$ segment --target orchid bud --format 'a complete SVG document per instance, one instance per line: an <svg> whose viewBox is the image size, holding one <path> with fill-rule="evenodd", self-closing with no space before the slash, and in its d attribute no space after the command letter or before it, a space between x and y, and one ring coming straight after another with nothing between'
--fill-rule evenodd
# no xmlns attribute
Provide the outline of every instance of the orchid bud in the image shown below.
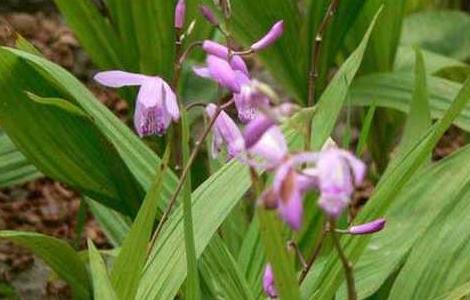
<svg viewBox="0 0 470 300"><path fill-rule="evenodd" d="M355 226L353 226L348 229L348 233L355 235L359 235L368 234L374 233L380 231L384 228L386 221L385 219L381 218L368 223L363 224Z"/></svg>
<svg viewBox="0 0 470 300"><path fill-rule="evenodd" d="M174 27L177 29L182 29L184 25L185 16L186 8L185 0L179 0L176 6L175 11Z"/></svg>
<svg viewBox="0 0 470 300"><path fill-rule="evenodd" d="M269 46L279 39L282 34L283 34L284 28L284 21L281 20L274 24L273 26L267 34L262 38L258 41L256 43L252 44L250 48L254 51L259 51Z"/></svg>
<svg viewBox="0 0 470 300"><path fill-rule="evenodd" d="M219 22L218 21L215 17L213 13L210 9L210 8L205 5L200 5L199 8L201 15L210 23L214 26L216 27L219 26Z"/></svg>
<svg viewBox="0 0 470 300"><path fill-rule="evenodd" d="M267 264L265 268L264 274L263 277L263 289L267 296L271 298L271 299L276 298L277 298L277 292L274 281L274 277L271 265Z"/></svg>

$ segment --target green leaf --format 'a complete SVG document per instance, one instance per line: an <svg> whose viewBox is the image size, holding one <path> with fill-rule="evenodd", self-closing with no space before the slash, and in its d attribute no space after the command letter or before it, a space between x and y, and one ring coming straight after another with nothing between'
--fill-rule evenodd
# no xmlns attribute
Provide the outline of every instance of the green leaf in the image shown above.
<svg viewBox="0 0 470 300"><path fill-rule="evenodd" d="M375 28L371 36L367 52L364 56L363 69L364 72L391 71L393 66L401 32L404 13L404 7L407 0L368 0L364 6L353 30L355 39L353 34L350 44L354 46L368 27L378 8L383 6L383 11L377 20Z"/></svg>
<svg viewBox="0 0 470 300"><path fill-rule="evenodd" d="M381 11L380 8L376 13L376 14L361 42L357 48L340 68L320 98L319 102L312 121L312 149L316 150L320 149L333 130L337 119L347 95L349 87L355 75L361 64L362 59L366 49L368 40L372 30L374 28L375 22Z"/></svg>
<svg viewBox="0 0 470 300"><path fill-rule="evenodd" d="M431 125L431 116L429 104L426 79L426 75L423 56L419 49L417 47L416 51L415 84L413 95L411 102L407 120L405 125L398 152L406 151L408 147L412 146L417 136L421 136Z"/></svg>
<svg viewBox="0 0 470 300"><path fill-rule="evenodd" d="M360 106L374 104L381 107L386 107L396 109L404 112L408 112L414 88L414 78L412 74L404 73L386 73L382 74L373 74L359 77L353 84L350 91L350 95L352 104ZM447 80L434 77L427 77L429 100L432 118L438 118L442 117L447 109L449 108L462 85ZM467 131L470 131L470 104L466 106L454 121L455 125Z"/></svg>
<svg viewBox="0 0 470 300"><path fill-rule="evenodd" d="M469 281L470 277L468 271L470 264L468 258L470 254L470 234L468 230L470 223L468 216L470 212L470 185L468 174L466 184L456 191L456 195L446 201L452 200L438 216L422 238L417 242L400 272L391 291L389 299L432 299L445 293ZM456 179L452 174L452 180Z"/></svg>
<svg viewBox="0 0 470 300"><path fill-rule="evenodd" d="M16 62L10 63L5 59L0 62L0 68L9 71L0 74L1 105L0 112L0 122L13 141L21 150L24 155L41 171L51 177L67 184L119 211L131 215L136 212L140 202L139 196L142 192L139 186L120 157L113 145L109 143L90 118L81 110L69 102L56 98L41 98L32 94L24 95L23 90L47 93L41 80L30 75L23 77L19 75Z"/></svg>
<svg viewBox="0 0 470 300"><path fill-rule="evenodd" d="M355 221L358 223L364 223L384 215L397 194L421 166L426 160L431 151L441 137L465 106L470 98L470 80L467 80L454 101L440 121L433 125L416 143L406 154L398 156L398 160L391 164L392 168L387 171L377 186L374 194L360 213ZM329 255L327 262L319 277L313 278L310 272L302 286L309 289L302 292L310 297L314 294L316 299L329 299L334 295L342 281L342 267L340 263L334 255ZM350 261L354 264L359 258L365 249L370 239L370 236L365 236L361 238L347 236L343 241L345 252ZM315 281L314 286L308 281Z"/></svg>
<svg viewBox="0 0 470 300"><path fill-rule="evenodd" d="M91 240L88 240L88 249L90 265L90 272L92 277L93 285L94 299L113 300L117 299L117 297L110 280L108 274L106 266L100 254L96 248Z"/></svg>
<svg viewBox="0 0 470 300"><path fill-rule="evenodd" d="M87 203L93 215L99 224L101 228L110 242L116 247L121 246L130 229L130 220L118 212L107 207L89 198L85 197L84 199Z"/></svg>
<svg viewBox="0 0 470 300"><path fill-rule="evenodd" d="M381 232L373 235L364 253L360 258L355 268L356 285L360 298L365 298L377 291L390 275L397 271L416 241L426 232L427 228L434 226L435 220L439 213L450 205L454 205L458 200L458 194L466 185L469 181L470 175L470 169L465 166L470 159L470 146L439 162L420 170L396 197L385 215L387 222L385 229ZM347 294L344 289L340 289L340 299Z"/></svg>
<svg viewBox="0 0 470 300"><path fill-rule="evenodd" d="M137 291L139 281L141 277L143 267L145 263L148 251L148 243L150 239L155 219L160 198L163 179L166 173L168 157L170 152L166 149L166 158L162 163L160 172L158 172L154 182L147 194L131 227L129 232L122 244L121 249L116 259L114 260L111 275L111 280L119 299L134 299Z"/></svg>
<svg viewBox="0 0 470 300"><path fill-rule="evenodd" d="M294 262L288 254L286 244L282 236L283 228L281 222L278 218L277 214L271 211L268 211L263 208L257 208L257 214L260 225L261 240L263 241L264 248L266 255L267 262L271 264L273 272L276 289L281 299L291 299L293 300L300 299L300 293L297 278L294 267Z"/></svg>
<svg viewBox="0 0 470 300"><path fill-rule="evenodd" d="M435 74L439 71L444 68L455 67L467 67L468 65L458 60L429 51L425 50L421 50L424 58L425 64L426 73L430 75ZM400 46L397 53L394 66L394 72L413 72L416 63L415 61L416 57L414 48L410 46Z"/></svg>
<svg viewBox="0 0 470 300"><path fill-rule="evenodd" d="M28 249L45 261L47 265L51 267L55 272L71 286L74 298L79 299L87 300L91 298L87 271L85 265L77 254L69 244L62 240L36 233L16 231L0 231L0 238L7 239L12 241Z"/></svg>
<svg viewBox="0 0 470 300"><path fill-rule="evenodd" d="M126 13L131 13L133 20L135 32L133 33L136 37L138 46L139 54L140 72L151 75L159 75L170 81L173 71L175 56L175 36L173 18L175 5L175 1L161 0L143 0L141 1L131 1L128 5L131 10Z"/></svg>
<svg viewBox="0 0 470 300"><path fill-rule="evenodd" d="M191 175L189 174L185 180L182 187L184 228L185 249L188 274L186 282L185 298L192 300L196 300L200 299L199 281L196 250L195 248L194 231L191 190L192 191ZM188 166L190 158L190 131L187 111L182 109L181 122L181 131L182 166Z"/></svg>
<svg viewBox="0 0 470 300"><path fill-rule="evenodd" d="M15 146L3 130L0 129L0 188L23 183L43 176L24 156Z"/></svg>
<svg viewBox="0 0 470 300"><path fill-rule="evenodd" d="M449 300L460 299L464 299L470 295L470 281L454 289L438 297L432 299L435 300Z"/></svg>
<svg viewBox="0 0 470 300"><path fill-rule="evenodd" d="M410 15L405 20L403 24L403 32L401 42L404 45L414 46L417 45L424 49L460 60L465 60L470 58L470 36L467 34L461 34L470 31L470 18L467 13L459 11L449 11L438 10L434 11L425 11Z"/></svg>
<svg viewBox="0 0 470 300"><path fill-rule="evenodd" d="M370 106L365 117L364 117L362 126L359 137L358 143L356 149L356 154L357 156L361 156L367 144L367 140L369 136L369 134L376 109L376 105L371 105L373 106Z"/></svg>
<svg viewBox="0 0 470 300"><path fill-rule="evenodd" d="M70 100L78 105L92 117L96 125L113 144L139 183L147 190L150 186L160 163L160 158L149 148L124 124L108 109L93 96L75 77L59 66L40 57L21 51L9 48L0 48L0 76L10 76L13 69L17 77L32 83L26 88L31 91L31 86L36 85L40 87L41 94L56 95ZM161 209L165 208L165 204L176 185L176 176L169 171L163 184ZM2 62L15 65L15 70L11 67L1 69ZM8 88L17 93L14 82Z"/></svg>
<svg viewBox="0 0 470 300"><path fill-rule="evenodd" d="M102 68L108 69L111 68L122 68L125 61L118 51L122 48L114 31L110 24L100 13L91 0L70 1L68 0L54 0L55 3L65 17L68 24L73 30L83 48L87 51L95 64Z"/></svg>
<svg viewBox="0 0 470 300"><path fill-rule="evenodd" d="M255 298L244 277L240 271L239 266L229 251L221 238L217 235L215 235L207 248L204 252L200 260L200 268L202 278L207 284L213 295L215 295L219 298L230 300L254 300Z"/></svg>

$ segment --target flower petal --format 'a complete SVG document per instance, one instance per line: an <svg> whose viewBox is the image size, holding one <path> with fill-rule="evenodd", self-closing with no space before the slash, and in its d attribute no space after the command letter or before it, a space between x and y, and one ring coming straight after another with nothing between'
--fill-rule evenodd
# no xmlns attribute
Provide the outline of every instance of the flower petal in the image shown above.
<svg viewBox="0 0 470 300"><path fill-rule="evenodd" d="M235 93L240 93L240 86L237 80L237 77L235 72L228 63L224 60L210 54L207 58L207 63L210 75L213 79L223 86L229 89Z"/></svg>
<svg viewBox="0 0 470 300"><path fill-rule="evenodd" d="M271 265L267 263L263 276L263 289L267 296L271 298L277 298L277 293L274 281L274 277Z"/></svg>
<svg viewBox="0 0 470 300"><path fill-rule="evenodd" d="M173 91L169 85L167 83L163 82L162 84L165 92L165 104L168 112L172 117L173 121L178 121L180 116L180 113L175 93Z"/></svg>
<svg viewBox="0 0 470 300"><path fill-rule="evenodd" d="M281 218L294 230L299 230L302 224L303 210L303 197L299 190L295 186L288 201L279 201L278 211Z"/></svg>
<svg viewBox="0 0 470 300"><path fill-rule="evenodd" d="M268 130L267 130L257 143L248 149L250 154L261 157L265 162L266 160L267 168L273 168L279 165L283 161L286 156L288 152L287 144L281 131L278 126L273 126Z"/></svg>
<svg viewBox="0 0 470 300"><path fill-rule="evenodd" d="M131 86L142 85L146 82L155 78L148 76L140 74L133 73L115 70L112 71L108 71L102 72L97 73L94 77L95 81L105 86L117 88L125 86Z"/></svg>
<svg viewBox="0 0 470 300"><path fill-rule="evenodd" d="M208 68L206 67L195 66L192 68L194 73L199 76L205 78L212 79L211 75Z"/></svg>
<svg viewBox="0 0 470 300"><path fill-rule="evenodd" d="M202 47L207 54L213 55L221 59L228 61L229 52L227 47L225 46L210 40L205 40ZM244 60L239 55L235 55L231 57L230 63L231 67L235 70L240 71L247 76L249 75L248 69Z"/></svg>
<svg viewBox="0 0 470 300"><path fill-rule="evenodd" d="M354 156L354 155L347 151L342 151L342 154L344 158L348 161L354 177L355 184L358 185L362 183L365 177L367 168L365 164L360 160Z"/></svg>

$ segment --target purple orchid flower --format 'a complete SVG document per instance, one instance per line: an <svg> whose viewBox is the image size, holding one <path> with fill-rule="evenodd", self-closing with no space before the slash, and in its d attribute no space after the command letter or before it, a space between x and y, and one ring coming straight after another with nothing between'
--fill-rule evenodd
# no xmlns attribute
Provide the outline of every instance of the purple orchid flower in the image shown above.
<svg viewBox="0 0 470 300"><path fill-rule="evenodd" d="M174 25L175 28L180 30L184 27L185 15L186 11L186 7L185 0L179 0L177 3L175 10Z"/></svg>
<svg viewBox="0 0 470 300"><path fill-rule="evenodd" d="M268 107L270 103L270 99L256 88L257 82L256 80L250 80L242 75L239 75L239 80L241 88L240 93L234 94L234 99L236 107L238 112L238 116L241 122L246 123L255 119L259 114L259 107Z"/></svg>
<svg viewBox="0 0 470 300"><path fill-rule="evenodd" d="M265 268L264 274L263 277L263 289L266 295L272 299L277 298L278 296L274 281L274 277L271 265L267 264Z"/></svg>
<svg viewBox="0 0 470 300"><path fill-rule="evenodd" d="M326 214L333 218L338 218L344 209L349 205L350 199L354 189L354 185L360 184L364 179L366 171L366 167L364 163L347 151L335 148L329 148L319 153L315 168L312 173L317 177L319 189L321 193L319 203L320 207L324 210Z"/></svg>
<svg viewBox="0 0 470 300"><path fill-rule="evenodd" d="M216 56L227 61L229 60L229 52L227 47L225 46L210 40L204 40L202 47L207 54ZM233 55L230 60L230 64L233 70L241 72L247 76L249 76L248 69L244 60L238 55Z"/></svg>
<svg viewBox="0 0 470 300"><path fill-rule="evenodd" d="M193 67L193 70L198 76L206 78L212 79L224 87L227 88L234 93L240 93L240 84L237 72L234 70L226 60L213 55L208 55L206 60L207 64L207 67Z"/></svg>
<svg viewBox="0 0 470 300"><path fill-rule="evenodd" d="M386 220L382 218L381 218L371 222L354 226L352 226L348 229L348 233L355 235L369 234L377 232L382 230L385 226Z"/></svg>
<svg viewBox="0 0 470 300"><path fill-rule="evenodd" d="M213 137L212 148L211 152L214 159L220 152L223 143L227 145L228 154L230 158L232 158L240 154L244 151L245 146L243 137L240 131L234 121L222 110L215 122L213 129ZM210 118L214 117L217 109L216 105L210 104L206 106L206 111Z"/></svg>
<svg viewBox="0 0 470 300"><path fill-rule="evenodd" d="M281 19L281 21L276 22L267 34L262 38L258 41L253 44L252 44L250 48L254 51L259 51L269 46L279 39L283 33L284 29L284 23Z"/></svg>
<svg viewBox="0 0 470 300"><path fill-rule="evenodd" d="M102 72L95 75L94 79L101 84L109 87L118 88L125 86L140 86L136 102L136 106L134 116L134 125L136 130L140 137L148 136L153 134L160 135L164 134L172 121L177 122L180 116L179 109L175 94L167 83L159 77L155 76L150 76L120 71L108 71Z"/></svg>

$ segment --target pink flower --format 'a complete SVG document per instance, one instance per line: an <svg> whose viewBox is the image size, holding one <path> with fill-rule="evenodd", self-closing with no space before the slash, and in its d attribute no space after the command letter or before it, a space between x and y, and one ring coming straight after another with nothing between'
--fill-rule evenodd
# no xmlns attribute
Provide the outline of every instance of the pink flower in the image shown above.
<svg viewBox="0 0 470 300"><path fill-rule="evenodd" d="M94 79L101 84L110 87L118 88L125 86L141 86L137 98L134 116L134 125L136 130L140 137L154 134L159 135L164 134L172 121L177 122L180 116L179 109L175 94L167 83L159 77L155 76L150 76L120 71L108 71L102 72L95 75Z"/></svg>
<svg viewBox="0 0 470 300"><path fill-rule="evenodd" d="M329 217L337 218L348 205L354 189L354 185L360 184L364 179L366 171L366 167L364 163L347 151L336 148L329 148L318 153L315 170L310 170L317 177L320 196L319 205Z"/></svg>
<svg viewBox="0 0 470 300"><path fill-rule="evenodd" d="M221 148L224 143L227 145L228 154L230 158L234 157L238 155L243 152L245 147L243 137L240 131L234 121L222 110L215 122L213 129L212 155L215 159L220 152ZM207 115L212 119L215 115L217 107L213 104L209 104L206 108Z"/></svg>
<svg viewBox="0 0 470 300"><path fill-rule="evenodd" d="M177 3L175 10L174 25L175 28L178 29L182 29L184 26L185 17L186 7L185 0L179 0Z"/></svg>
<svg viewBox="0 0 470 300"><path fill-rule="evenodd" d="M256 43L252 44L250 48L254 51L259 51L269 46L279 39L282 34L283 34L284 28L284 22L282 21L277 21L273 26L267 34L262 38L258 41Z"/></svg>
<svg viewBox="0 0 470 300"><path fill-rule="evenodd" d="M266 295L272 299L277 298L277 291L275 286L273 273L272 268L270 264L267 264L265 268L264 274L263 277L263 289Z"/></svg>

